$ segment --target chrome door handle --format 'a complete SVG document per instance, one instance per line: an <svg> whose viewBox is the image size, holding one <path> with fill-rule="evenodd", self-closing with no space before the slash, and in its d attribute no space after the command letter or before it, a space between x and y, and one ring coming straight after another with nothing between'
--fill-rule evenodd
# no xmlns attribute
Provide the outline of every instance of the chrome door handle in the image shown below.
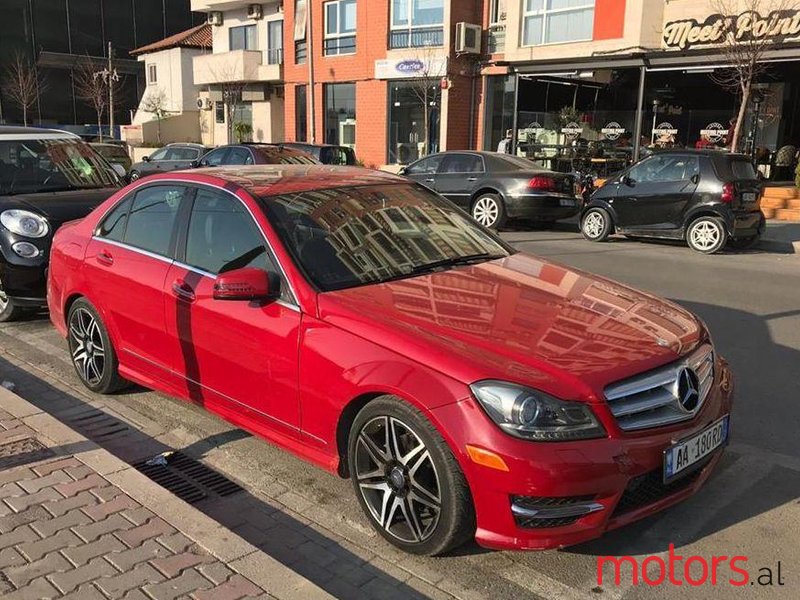
<svg viewBox="0 0 800 600"><path fill-rule="evenodd" d="M172 289L174 294L180 299L189 302L194 302L196 298L194 291L188 287L186 283L181 280L176 280L172 285Z"/></svg>
<svg viewBox="0 0 800 600"><path fill-rule="evenodd" d="M109 266L114 264L114 260L111 254L104 250L99 252L96 258L97 262Z"/></svg>
<svg viewBox="0 0 800 600"><path fill-rule="evenodd" d="M434 183L435 181L435 179L433 178L428 178L430 179L425 179L425 182L428 183Z"/></svg>
<svg viewBox="0 0 800 600"><path fill-rule="evenodd" d="M477 181L477 177L471 177L467 179L467 181L472 182L473 182Z"/></svg>

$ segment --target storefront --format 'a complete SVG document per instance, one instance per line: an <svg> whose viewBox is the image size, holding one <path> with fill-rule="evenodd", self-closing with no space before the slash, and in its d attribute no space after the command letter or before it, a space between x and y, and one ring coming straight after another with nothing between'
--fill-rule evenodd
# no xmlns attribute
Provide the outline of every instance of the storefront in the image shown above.
<svg viewBox="0 0 800 600"><path fill-rule="evenodd" d="M744 39L751 35L770 42L761 59L765 67L755 82L742 126L740 149L774 165L777 151L786 146L798 146L800 135L800 11L776 13L762 17L729 15L726 22L720 15L675 19L666 8L661 49L630 54L558 60L505 63L508 74L485 77L483 148L495 151L508 130L514 130L515 152L556 170L588 170L602 174L617 170L653 147L730 148L739 106L739 96L720 82L731 59L719 46L718 33L729 22L734 33ZM786 174L765 167L764 174L785 179Z"/></svg>

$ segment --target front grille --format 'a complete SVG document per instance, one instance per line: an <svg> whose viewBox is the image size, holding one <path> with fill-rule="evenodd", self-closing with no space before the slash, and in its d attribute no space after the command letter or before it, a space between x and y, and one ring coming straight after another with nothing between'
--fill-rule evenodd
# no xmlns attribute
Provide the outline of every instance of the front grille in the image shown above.
<svg viewBox="0 0 800 600"><path fill-rule="evenodd" d="M625 513L651 504L678 492L692 485L701 474L702 469L697 470L676 481L664 484L662 471L657 469L634 478L629 482L620 500L615 508L612 518Z"/></svg>
<svg viewBox="0 0 800 600"><path fill-rule="evenodd" d="M594 495L559 497L542 497L512 496L511 501L515 522L518 527L529 529L540 529L560 527L570 525L576 522L581 518L601 507L593 503ZM535 514L528 515L519 513L523 511L528 511ZM572 512L576 514L567 514Z"/></svg>
<svg viewBox="0 0 800 600"><path fill-rule="evenodd" d="M577 516L571 516L573 517L547 518L542 519L519 517L515 517L515 520L518 527L528 529L545 529L566 526L574 524L581 517Z"/></svg>
<svg viewBox="0 0 800 600"><path fill-rule="evenodd" d="M605 393L610 409L621 429L631 431L674 424L693 418L701 408L712 387L714 378L714 354L712 346L704 345L689 356L677 362L607 387ZM681 379L683 372L687 368L697 375L698 391L699 397L695 405L686 408L681 402Z"/></svg>

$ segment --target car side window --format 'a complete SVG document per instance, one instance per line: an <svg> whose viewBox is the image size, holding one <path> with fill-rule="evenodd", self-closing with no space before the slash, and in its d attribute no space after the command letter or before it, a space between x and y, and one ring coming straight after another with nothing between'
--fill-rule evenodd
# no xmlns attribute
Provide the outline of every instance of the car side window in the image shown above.
<svg viewBox="0 0 800 600"><path fill-rule="evenodd" d="M208 165L217 166L223 164L225 157L229 150L228 148L220 148L210 152L205 156L204 160Z"/></svg>
<svg viewBox="0 0 800 600"><path fill-rule="evenodd" d="M183 186L151 186L137 192L133 199L127 222L124 238L125 243L138 248L164 256L170 256L170 246L175 222L185 190Z"/></svg>
<svg viewBox="0 0 800 600"><path fill-rule="evenodd" d="M229 154L225 162L230 165L244 165L253 164L252 153L246 148L240 147L236 147L231 149Z"/></svg>
<svg viewBox="0 0 800 600"><path fill-rule="evenodd" d="M672 182L687 181L700 172L699 159L695 156L653 156L635 166L629 171L628 176L635 182L641 183L662 182Z"/></svg>
<svg viewBox="0 0 800 600"><path fill-rule="evenodd" d="M97 235L102 238L120 242L123 242L127 222L128 214L131 203L131 197L129 196L119 203L103 220L97 231Z"/></svg>
<svg viewBox="0 0 800 600"><path fill-rule="evenodd" d="M196 159L197 155L196 151L192 149L186 148L173 148L170 158L172 160L184 161L188 161Z"/></svg>
<svg viewBox="0 0 800 600"><path fill-rule="evenodd" d="M167 155L169 148L162 148L150 155L150 161L157 161L164 160Z"/></svg>
<svg viewBox="0 0 800 600"><path fill-rule="evenodd" d="M474 173L483 172L483 163L479 156L471 154L454 154L446 156L442 163L439 173Z"/></svg>
<svg viewBox="0 0 800 600"><path fill-rule="evenodd" d="M407 174L436 174L442 161L442 156L433 156L421 160L407 168Z"/></svg>

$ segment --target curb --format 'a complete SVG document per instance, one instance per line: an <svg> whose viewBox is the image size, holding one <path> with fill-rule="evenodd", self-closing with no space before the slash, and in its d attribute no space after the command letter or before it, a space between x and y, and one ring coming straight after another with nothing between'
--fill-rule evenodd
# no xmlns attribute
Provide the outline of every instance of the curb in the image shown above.
<svg viewBox="0 0 800 600"><path fill-rule="evenodd" d="M793 255L800 255L800 241L782 241L767 239L762 239L756 248L759 249L771 252Z"/></svg>
<svg viewBox="0 0 800 600"><path fill-rule="evenodd" d="M0 406L35 432L39 440L59 455L59 447L80 448L75 452L60 452L64 456L73 456L195 542L213 556L279 600L333 599L334 597L303 577L152 481L132 467L50 415L5 388L0 387Z"/></svg>

